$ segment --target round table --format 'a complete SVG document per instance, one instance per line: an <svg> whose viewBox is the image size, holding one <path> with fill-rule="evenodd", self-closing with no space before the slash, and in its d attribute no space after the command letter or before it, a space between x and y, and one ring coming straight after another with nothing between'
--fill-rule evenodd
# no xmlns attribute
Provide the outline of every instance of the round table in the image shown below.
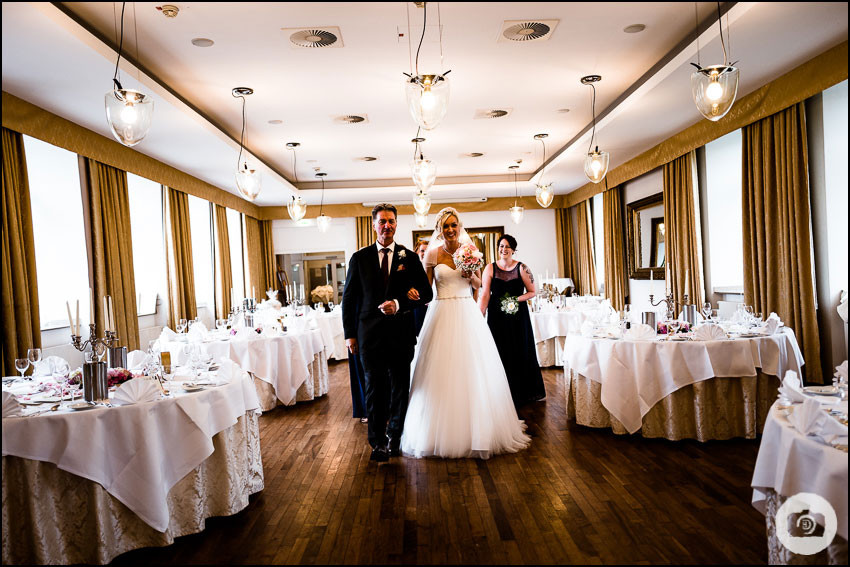
<svg viewBox="0 0 850 567"><path fill-rule="evenodd" d="M765 425L751 485L753 489L753 506L766 516L769 564L847 564L848 558L847 538L848 534L848 454L826 444L816 437L805 436L798 432L775 403L770 409ZM799 493L812 493L823 497L834 509L838 522L836 535L832 542L825 550L813 555L798 555L793 553L782 544L776 534L776 519L777 511L787 498ZM847 411L847 401L841 404L845 415Z"/></svg>
<svg viewBox="0 0 850 567"><path fill-rule="evenodd" d="M799 371L804 362L793 332L787 328L770 336L709 341L678 341L658 340L638 341L570 336L565 344L564 359L568 418L590 427L609 427L618 434L641 432L644 437L662 437L673 440L693 438L701 441L737 437L755 438L762 428L768 409L775 398L780 376L787 370Z"/></svg>
<svg viewBox="0 0 850 567"><path fill-rule="evenodd" d="M586 321L595 322L600 321L609 322L614 312L607 303L584 302L579 304L574 301L574 305L567 306L558 310L548 305L538 312L531 312L530 316L538 360L540 367L563 366L564 347L568 336L580 334ZM568 301L575 298L563 298Z"/></svg>
<svg viewBox="0 0 850 567"><path fill-rule="evenodd" d="M2 563L106 563L123 552L142 547L171 545L175 537L203 531L206 517L236 514L248 505L248 497L264 488L258 424L259 404L250 378L243 370L222 367L231 381L189 394L173 388L169 398L123 406L101 407L75 412L64 408L32 417L4 417L2 425Z"/></svg>

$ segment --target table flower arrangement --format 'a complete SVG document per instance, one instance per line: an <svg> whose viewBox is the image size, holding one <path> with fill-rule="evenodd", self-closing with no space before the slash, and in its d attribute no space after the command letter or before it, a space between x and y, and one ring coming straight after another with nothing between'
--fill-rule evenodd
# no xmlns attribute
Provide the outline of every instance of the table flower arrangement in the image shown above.
<svg viewBox="0 0 850 567"><path fill-rule="evenodd" d="M108 387L117 386L135 377L137 377L128 370L123 368L115 368L107 370L107 377Z"/></svg>
<svg viewBox="0 0 850 567"><path fill-rule="evenodd" d="M456 267L467 273L472 273L484 267L483 254L473 244L468 243L460 246L453 254L453 259Z"/></svg>
<svg viewBox="0 0 850 567"><path fill-rule="evenodd" d="M669 331L667 324L660 321L657 325L657 333L663 335L668 335ZM678 333L685 333L690 332L691 328L689 322L682 321L679 328Z"/></svg>

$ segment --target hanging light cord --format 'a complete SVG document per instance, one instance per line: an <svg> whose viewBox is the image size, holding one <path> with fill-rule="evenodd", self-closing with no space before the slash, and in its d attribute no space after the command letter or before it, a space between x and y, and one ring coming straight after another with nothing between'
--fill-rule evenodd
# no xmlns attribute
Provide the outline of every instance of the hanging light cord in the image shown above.
<svg viewBox="0 0 850 567"><path fill-rule="evenodd" d="M596 95L595 86L592 82L588 85L592 87L592 114L593 118L592 135L590 143L588 150L588 153L590 153L593 147L593 143L595 138L595 103Z"/></svg>
<svg viewBox="0 0 850 567"><path fill-rule="evenodd" d="M545 143L542 137L539 140L543 146L543 160L541 166L541 173L540 178L542 184L542 182L543 174L545 170L546 158L546 152Z"/></svg>
<svg viewBox="0 0 850 567"><path fill-rule="evenodd" d="M516 167L513 171L515 180L515 207L518 198L518 194L517 175L517 171Z"/></svg>
<svg viewBox="0 0 850 567"><path fill-rule="evenodd" d="M416 54L415 64L416 70L416 75L419 76L418 64L420 51L423 42L426 29L427 15L427 1L423 5L423 30L420 39Z"/></svg>
<svg viewBox="0 0 850 567"><path fill-rule="evenodd" d="M233 93L232 94L233 97L242 99L242 127L240 139L240 150L237 163L237 173L240 169L241 165L241 157L243 149L246 123L246 100L244 95L240 95ZM247 162L244 167L247 171Z"/></svg>
<svg viewBox="0 0 850 567"><path fill-rule="evenodd" d="M720 31L720 37L724 58L724 65L729 65L729 58L728 58L724 39L723 35L722 18L720 4L720 2L717 2L718 18L718 23Z"/></svg>
<svg viewBox="0 0 850 567"><path fill-rule="evenodd" d="M321 179L322 186L322 190L320 204L320 212L319 217L321 217L323 213L322 214L323 208L323 203L324 191L325 187L324 176L322 176Z"/></svg>
<svg viewBox="0 0 850 567"><path fill-rule="evenodd" d="M118 79L119 61L120 63L121 54L123 46L124 17L124 13L126 5L126 2L122 2L122 7L120 27L120 35L118 53L118 57L116 61L115 72L114 71L113 81L115 85L118 90L123 90L121 84Z"/></svg>
<svg viewBox="0 0 850 567"><path fill-rule="evenodd" d="M417 152L419 153L419 159L424 159L419 143L419 141L415 142L414 154L413 159L416 160ZM417 133L416 134L415 139L419 140L418 139L420 136L421 127L420 125L417 129Z"/></svg>
<svg viewBox="0 0 850 567"><path fill-rule="evenodd" d="M297 172L297 163L296 148L292 147L293 155L293 173L295 180L296 185L298 183Z"/></svg>

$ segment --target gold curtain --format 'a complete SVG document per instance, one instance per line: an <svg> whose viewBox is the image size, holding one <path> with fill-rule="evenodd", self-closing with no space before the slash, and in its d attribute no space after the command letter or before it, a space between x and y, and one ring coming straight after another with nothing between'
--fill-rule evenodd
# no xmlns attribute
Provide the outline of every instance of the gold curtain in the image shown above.
<svg viewBox="0 0 850 567"><path fill-rule="evenodd" d="M375 239L371 216L358 216L356 219L356 227L357 249L365 247L373 243Z"/></svg>
<svg viewBox="0 0 850 567"><path fill-rule="evenodd" d="M179 319L193 319L197 314L195 290L190 220L187 194L166 186L167 200L166 246L167 254L167 269L169 293L169 326L174 329Z"/></svg>
<svg viewBox="0 0 850 567"><path fill-rule="evenodd" d="M621 190L619 186L603 192L603 225L605 258L604 258L606 294L614 308L619 311L623 310L629 291L624 248L624 237L621 196Z"/></svg>
<svg viewBox="0 0 850 567"><path fill-rule="evenodd" d="M598 295L598 289L595 264L591 210L590 211L591 201L589 199L577 205L578 219L578 272L580 283L576 282L580 294Z"/></svg>
<svg viewBox="0 0 850 567"><path fill-rule="evenodd" d="M247 262L247 271L245 297L256 297L256 290L259 288L262 293L265 279L264 272L264 264L262 252L262 231L260 223L257 219L246 215L245 218L245 235Z"/></svg>
<svg viewBox="0 0 850 567"><path fill-rule="evenodd" d="M742 191L745 302L766 316L772 311L777 313L786 324L794 330L801 345L806 364L804 369L807 380L819 383L823 382L819 351L819 334L816 317L811 244L806 129L804 103L799 103L744 128L742 160L743 193Z"/></svg>
<svg viewBox="0 0 850 567"><path fill-rule="evenodd" d="M226 212L226 208L216 204L215 208L216 260L216 317L222 319L228 317L232 304L231 292L233 285L230 251L229 236Z"/></svg>
<svg viewBox="0 0 850 567"><path fill-rule="evenodd" d="M578 262L576 256L576 251L574 242L571 209L567 208L555 208L556 230L556 239L559 273L564 277L572 279L576 287L575 290L578 291Z"/></svg>
<svg viewBox="0 0 850 567"><path fill-rule="evenodd" d="M664 165L663 170L663 187L666 258L666 273L673 296L677 302L683 302L685 293L689 295L689 303L699 306L703 303L701 249L698 237L700 231L697 224L696 203L694 196L696 181L695 151L692 151ZM689 282L686 290L686 276Z"/></svg>
<svg viewBox="0 0 850 567"><path fill-rule="evenodd" d="M261 290L261 295L265 297L265 291L269 289L277 289L278 285L276 280L277 262L274 250L274 246L272 232L272 220L260 221L261 236L261 255L263 266L263 279L264 283Z"/></svg>
<svg viewBox="0 0 850 567"><path fill-rule="evenodd" d="M102 335L106 318L101 298L108 295L112 298L115 329L121 344L131 350L139 349L139 335L128 188L126 172L113 167L85 157L79 157L79 161L89 264L89 278L94 296L94 315L99 331Z"/></svg>
<svg viewBox="0 0 850 567"><path fill-rule="evenodd" d="M15 358L26 357L28 348L41 348L40 319L32 217L25 152L22 135L2 127L2 179L3 189L2 212L2 304L2 342L0 354L4 376L18 375L14 362Z"/></svg>

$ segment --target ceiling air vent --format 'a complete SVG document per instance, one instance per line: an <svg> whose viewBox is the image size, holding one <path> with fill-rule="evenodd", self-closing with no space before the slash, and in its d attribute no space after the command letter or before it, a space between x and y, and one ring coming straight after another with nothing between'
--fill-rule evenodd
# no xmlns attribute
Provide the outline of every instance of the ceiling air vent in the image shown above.
<svg viewBox="0 0 850 567"><path fill-rule="evenodd" d="M335 117L334 120L335 122L343 124L359 124L368 122L368 118L365 114L363 115L344 115Z"/></svg>
<svg viewBox="0 0 850 567"><path fill-rule="evenodd" d="M477 109L474 115L474 119L488 119L501 118L509 115L512 111L512 109Z"/></svg>
<svg viewBox="0 0 850 567"><path fill-rule="evenodd" d="M355 161L370 162L376 161L380 158L372 156L363 156L365 157L361 157L355 158Z"/></svg>
<svg viewBox="0 0 850 567"><path fill-rule="evenodd" d="M297 48L317 48L332 47L337 48L342 47L341 33L338 27L326 27L324 28L302 28L294 29L281 28L287 32L291 32L289 38L291 43Z"/></svg>
<svg viewBox="0 0 850 567"><path fill-rule="evenodd" d="M501 32L499 36L499 41L525 42L537 40L548 40L554 31L559 21L559 20L511 20L503 22Z"/></svg>
<svg viewBox="0 0 850 567"><path fill-rule="evenodd" d="M471 152L469 153L464 153L460 155L460 157L465 158L476 158L484 156L484 153L480 152Z"/></svg>

